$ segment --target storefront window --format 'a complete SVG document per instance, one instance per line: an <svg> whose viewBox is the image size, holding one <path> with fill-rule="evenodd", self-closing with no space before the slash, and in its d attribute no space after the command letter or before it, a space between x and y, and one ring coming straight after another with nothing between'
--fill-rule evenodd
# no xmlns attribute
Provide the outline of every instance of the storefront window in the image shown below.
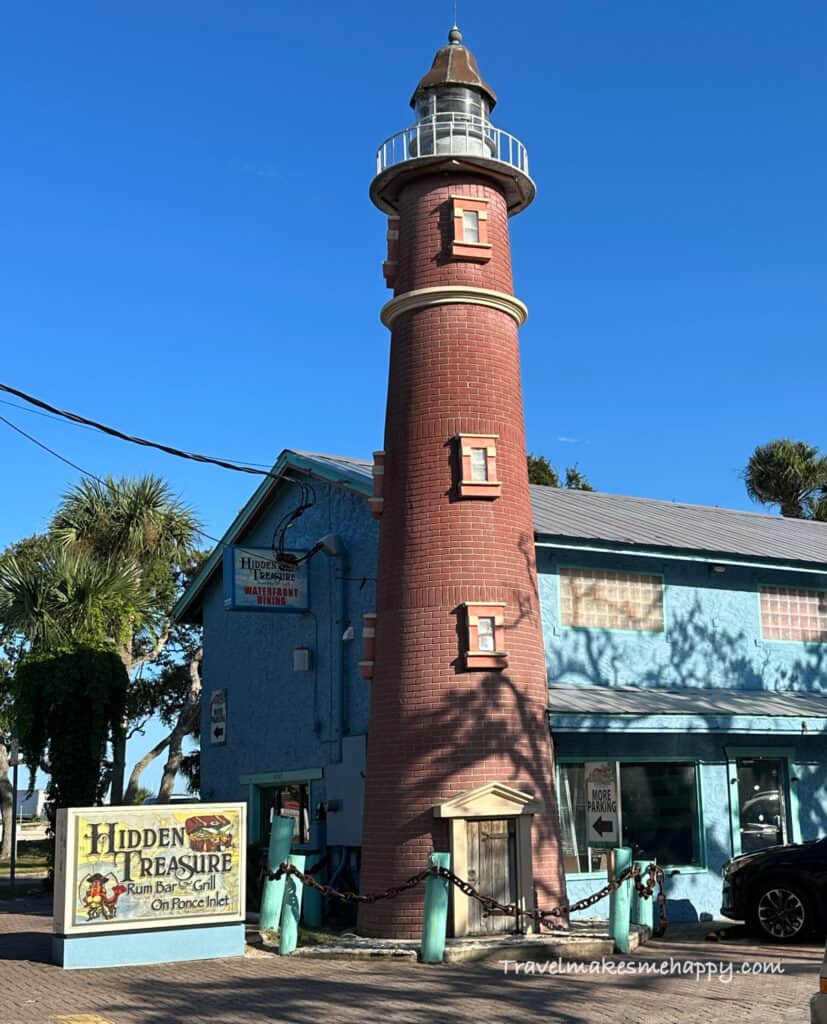
<svg viewBox="0 0 827 1024"><path fill-rule="evenodd" d="M663 865L700 865L700 835L695 764L689 763L621 763L620 767L623 844L633 847L637 859L652 859Z"/></svg>
<svg viewBox="0 0 827 1024"><path fill-rule="evenodd" d="M633 848L635 859L652 859L663 865L689 866L702 864L696 771L695 763L635 763L621 762L619 774L619 803L622 844ZM606 849L595 842L595 837L587 835L585 768L583 763L560 764L559 775L559 797L564 868L569 873L607 870L608 861Z"/></svg>

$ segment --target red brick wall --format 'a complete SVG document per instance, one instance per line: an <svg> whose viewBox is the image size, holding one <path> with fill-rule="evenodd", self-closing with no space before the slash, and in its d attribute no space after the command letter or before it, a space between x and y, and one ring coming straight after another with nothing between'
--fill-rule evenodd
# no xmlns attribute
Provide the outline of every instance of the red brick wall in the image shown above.
<svg viewBox="0 0 827 1024"><path fill-rule="evenodd" d="M547 707L547 682L537 589L521 395L517 325L505 312L470 304L438 306L402 314L393 325L385 440L384 508L380 533L376 651L368 747L362 889L369 893L399 882L425 867L429 851L449 849L447 823L433 818L433 805L488 781L503 781L545 800L546 812L535 819L533 857L538 902L542 907L557 904L565 892L560 860ZM512 293L507 215L503 194L483 180L439 175L412 182L400 196L400 238L396 294L440 284L468 284ZM465 649L461 602L505 601L505 644L509 657L505 670L465 671L461 657ZM456 450L450 439L458 432L497 434L497 472L503 488L500 499L456 499ZM452 193L488 198L491 261L476 263L452 259ZM369 934L413 937L420 933L422 889L403 897L360 908L360 929Z"/></svg>

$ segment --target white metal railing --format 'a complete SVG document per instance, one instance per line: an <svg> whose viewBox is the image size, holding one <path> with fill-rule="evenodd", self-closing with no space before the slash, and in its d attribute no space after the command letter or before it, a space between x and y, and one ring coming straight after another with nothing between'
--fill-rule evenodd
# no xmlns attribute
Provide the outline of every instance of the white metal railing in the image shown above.
<svg viewBox="0 0 827 1024"><path fill-rule="evenodd" d="M445 154L480 156L507 164L525 174L529 174L527 149L517 138L502 130L494 127L489 121L466 114L441 113L419 121L414 125L392 135L379 146L376 160L377 174L405 161Z"/></svg>

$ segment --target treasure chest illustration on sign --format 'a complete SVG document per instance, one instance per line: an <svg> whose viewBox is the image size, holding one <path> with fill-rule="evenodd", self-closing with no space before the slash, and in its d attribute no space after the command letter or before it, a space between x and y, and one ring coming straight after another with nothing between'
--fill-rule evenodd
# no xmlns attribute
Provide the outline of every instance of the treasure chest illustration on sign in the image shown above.
<svg viewBox="0 0 827 1024"><path fill-rule="evenodd" d="M220 852L233 846L232 821L222 814L206 814L188 818L185 822L185 827L190 847L193 851L202 852Z"/></svg>
<svg viewBox="0 0 827 1024"><path fill-rule="evenodd" d="M616 779L614 765L611 763L599 763L592 765L586 765L586 785L595 787L604 786L614 786Z"/></svg>

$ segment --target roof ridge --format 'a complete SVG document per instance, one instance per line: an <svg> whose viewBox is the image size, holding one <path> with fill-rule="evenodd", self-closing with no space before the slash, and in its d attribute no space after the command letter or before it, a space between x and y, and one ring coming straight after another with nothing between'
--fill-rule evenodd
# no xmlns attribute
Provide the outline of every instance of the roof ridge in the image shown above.
<svg viewBox="0 0 827 1024"><path fill-rule="evenodd" d="M598 491L597 490L587 491L576 488L557 487L552 485L530 484L531 488L561 494L567 497L576 495L575 500L580 500L581 496L589 496L584 500L590 500L592 496L606 498L620 498L627 501L638 502L642 504L657 504L670 508L696 510L757 518L764 522L805 524L825 528L827 524L816 520L800 519L751 510L733 509L726 506L712 505L665 499Z"/></svg>

